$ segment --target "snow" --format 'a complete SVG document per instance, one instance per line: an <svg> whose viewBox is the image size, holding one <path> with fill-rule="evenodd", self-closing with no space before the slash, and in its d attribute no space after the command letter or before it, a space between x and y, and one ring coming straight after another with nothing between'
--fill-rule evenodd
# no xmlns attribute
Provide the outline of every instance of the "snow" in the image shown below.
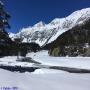
<svg viewBox="0 0 90 90"><path fill-rule="evenodd" d="M43 68L41 69L37 69L33 72L31 73L34 74L50 74L63 73L67 73L64 71L59 70L47 69Z"/></svg>
<svg viewBox="0 0 90 90"><path fill-rule="evenodd" d="M22 43L23 42L28 42L26 41L31 42L35 42L39 44L41 46L43 46L45 44L50 43L57 39L60 35L76 26L77 25L81 25L85 23L86 20L87 22L90 18L90 8L86 8L84 9L78 10L74 12L70 15L64 18L56 18L53 20L48 24L46 24L42 21L41 21L36 24L32 26L30 26L26 28L22 28L18 33L13 35L12 32L10 36L12 39L17 38L18 38L18 37L23 39Z"/></svg>
<svg viewBox="0 0 90 90"><path fill-rule="evenodd" d="M10 61L8 62L13 61L13 62L16 61L17 57L18 56L5 56L7 57L0 58L0 61ZM20 58L21 58L21 57L20 56Z"/></svg>
<svg viewBox="0 0 90 90"><path fill-rule="evenodd" d="M34 25L34 27L39 27L37 28L45 26L45 23L42 21L40 21L40 22Z"/></svg>
<svg viewBox="0 0 90 90"><path fill-rule="evenodd" d="M55 66L59 66L68 67L75 68L86 69L90 69L90 57L52 57L48 55L48 51L39 51L41 52L33 53L28 53L27 56L32 58L36 61L40 62L44 65Z"/></svg>
<svg viewBox="0 0 90 90"><path fill-rule="evenodd" d="M22 62L15 61L17 60L17 56L8 56L6 57L0 58L0 65L5 65L9 66L7 65L12 66L19 66L28 67L32 67L34 63ZM20 57L19 55L19 59L22 58L24 57Z"/></svg>
<svg viewBox="0 0 90 90"><path fill-rule="evenodd" d="M10 40L14 40L15 38L15 34L10 32L8 33L10 38L12 39Z"/></svg>
<svg viewBox="0 0 90 90"><path fill-rule="evenodd" d="M25 56L28 57L29 57L38 62L42 64L39 64L27 62L17 61L17 56L11 56L0 58L0 65L3 65L16 66L31 67L38 67L43 68L41 67L48 68L50 66L59 66L72 68L85 69L89 69L90 71L90 57L53 57L48 55L48 51L41 50L43 51L40 51L36 53L32 52L33 53L29 53ZM18 58L22 58L24 57L20 57Z"/></svg>
<svg viewBox="0 0 90 90"><path fill-rule="evenodd" d="M58 73L54 74L56 73L52 74L53 73L45 74L34 74L26 73L20 74L22 73L11 72L4 70L0 69L0 87L8 87L13 88L11 87L15 87L19 88L16 90L90 90L90 74L78 74L62 73Z"/></svg>

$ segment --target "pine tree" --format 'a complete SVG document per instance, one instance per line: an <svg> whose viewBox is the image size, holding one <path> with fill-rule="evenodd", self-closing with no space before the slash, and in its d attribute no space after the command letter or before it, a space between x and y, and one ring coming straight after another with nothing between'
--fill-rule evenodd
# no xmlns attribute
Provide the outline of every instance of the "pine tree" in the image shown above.
<svg viewBox="0 0 90 90"><path fill-rule="evenodd" d="M10 46L12 41L11 40L9 37L8 33L4 30L7 28L11 28L10 27L8 23L8 19L9 21L10 15L5 11L4 6L4 5L0 0L0 57L8 55L10 52L9 46Z"/></svg>
<svg viewBox="0 0 90 90"><path fill-rule="evenodd" d="M2 30L6 28L10 28L9 24L8 23L8 19L10 18L10 14L9 16L8 11L7 13L4 9L4 5L1 1L0 4L0 29L2 29Z"/></svg>
<svg viewBox="0 0 90 90"><path fill-rule="evenodd" d="M8 34L5 30L6 28L10 28L10 24L9 26L8 21L10 17L11 16L7 13L9 12L6 12L4 8L4 4L0 1L0 42L7 41L9 37L8 38Z"/></svg>

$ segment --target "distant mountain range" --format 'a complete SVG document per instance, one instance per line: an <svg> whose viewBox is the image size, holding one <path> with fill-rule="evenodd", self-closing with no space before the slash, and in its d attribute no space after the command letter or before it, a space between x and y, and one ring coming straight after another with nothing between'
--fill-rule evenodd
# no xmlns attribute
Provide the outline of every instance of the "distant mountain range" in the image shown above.
<svg viewBox="0 0 90 90"><path fill-rule="evenodd" d="M19 32L15 34L13 33L9 33L9 37L13 40L16 38L21 38L22 40L22 42L27 42L31 43L29 42L34 42L40 45L41 46L43 46L54 41L55 40L62 34L67 31L78 25L83 25L86 21L90 20L90 8L84 8L86 9L79 10L74 12L70 15L64 18L56 18L48 24L45 24L45 23L41 21L33 26L30 26L26 28L22 28Z"/></svg>

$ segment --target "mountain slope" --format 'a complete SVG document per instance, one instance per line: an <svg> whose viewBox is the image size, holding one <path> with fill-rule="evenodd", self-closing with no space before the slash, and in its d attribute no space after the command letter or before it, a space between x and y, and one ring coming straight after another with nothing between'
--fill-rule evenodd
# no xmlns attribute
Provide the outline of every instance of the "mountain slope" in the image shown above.
<svg viewBox="0 0 90 90"><path fill-rule="evenodd" d="M70 15L64 18L57 18L52 21L48 24L46 24L43 22L42 21L38 23L31 27L21 29L20 32L19 32L12 37L11 37L12 35L10 34L9 36L12 38L22 38L22 42L35 42L39 44L41 46L46 45L44 44L50 43L57 39L58 35L59 36L70 29L71 29L77 25L81 25L83 24L90 19L90 8L84 8L86 9L79 10L74 12Z"/></svg>

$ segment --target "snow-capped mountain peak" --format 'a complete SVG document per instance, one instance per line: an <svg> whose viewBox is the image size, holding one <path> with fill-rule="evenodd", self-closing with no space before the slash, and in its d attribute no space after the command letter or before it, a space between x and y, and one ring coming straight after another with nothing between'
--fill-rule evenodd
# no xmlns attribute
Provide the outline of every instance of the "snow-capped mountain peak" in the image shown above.
<svg viewBox="0 0 90 90"><path fill-rule="evenodd" d="M35 27L44 27L45 25L45 23L41 21L39 22L38 23L33 26Z"/></svg>
<svg viewBox="0 0 90 90"><path fill-rule="evenodd" d="M65 21L65 19L63 18L54 18L56 19L52 20L50 24L52 25L56 25L61 23Z"/></svg>
<svg viewBox="0 0 90 90"><path fill-rule="evenodd" d="M55 18L55 19L50 22L52 23L46 24L45 23L41 21L33 26L28 28L23 28L20 32L15 35L16 38L17 36L17 38L21 36L19 35L22 35L23 41L24 42L28 42L26 41L31 42L35 42L39 44L41 46L46 45L44 44L50 43L55 40L56 40L58 36L59 36L70 29L76 26L77 25L82 24L86 21L90 19L90 8L84 8L86 9L79 10L74 12L70 15L64 18Z"/></svg>

